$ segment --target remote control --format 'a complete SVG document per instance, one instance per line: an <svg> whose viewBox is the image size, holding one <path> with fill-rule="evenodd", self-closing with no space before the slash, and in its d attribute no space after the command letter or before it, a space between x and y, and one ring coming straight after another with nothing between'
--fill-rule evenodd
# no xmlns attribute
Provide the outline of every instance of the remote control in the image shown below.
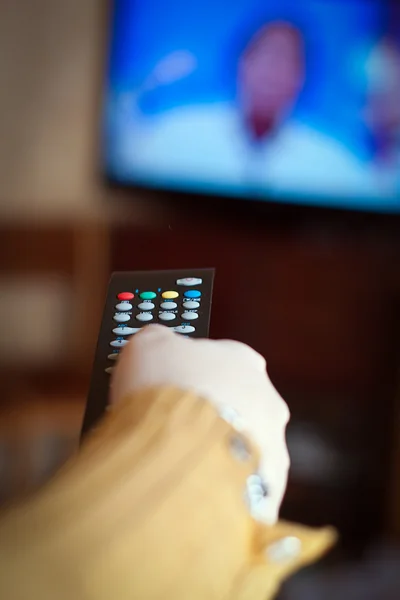
<svg viewBox="0 0 400 600"><path fill-rule="evenodd" d="M82 435L92 428L107 408L108 402L110 376L122 349L131 337L147 325L157 323L170 327L178 334L193 337L208 337L214 275L214 269L182 270L135 272L116 272L111 275L95 356L90 387L82 429Z"/></svg>

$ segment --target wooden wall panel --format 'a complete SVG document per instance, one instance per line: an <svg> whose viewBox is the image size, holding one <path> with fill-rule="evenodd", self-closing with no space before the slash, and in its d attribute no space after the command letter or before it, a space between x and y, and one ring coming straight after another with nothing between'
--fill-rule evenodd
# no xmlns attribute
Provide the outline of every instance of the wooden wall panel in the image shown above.
<svg viewBox="0 0 400 600"><path fill-rule="evenodd" d="M68 275L72 275L74 268L74 232L73 227L59 226L33 226L16 224L10 225L2 224L0 228L0 272L2 276L7 275L47 274L54 272Z"/></svg>
<svg viewBox="0 0 400 600"><path fill-rule="evenodd" d="M5 280L30 281L60 278L68 288L68 301L71 305L69 313L68 335L65 341L64 365L74 367L79 371L88 372L91 367L103 305L109 270L109 245L108 228L101 224L75 223L62 225L43 224L39 226L29 226L17 224L0 225L0 277Z"/></svg>

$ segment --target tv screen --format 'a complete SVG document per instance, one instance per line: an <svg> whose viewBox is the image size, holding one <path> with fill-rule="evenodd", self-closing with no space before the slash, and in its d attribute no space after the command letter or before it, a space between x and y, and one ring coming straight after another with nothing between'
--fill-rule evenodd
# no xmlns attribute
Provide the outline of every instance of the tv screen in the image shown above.
<svg viewBox="0 0 400 600"><path fill-rule="evenodd" d="M109 178L121 184L208 194L384 212L400 212L400 8L395 0L145 0L115 0L113 8L112 29L104 108L103 149L104 167Z"/></svg>

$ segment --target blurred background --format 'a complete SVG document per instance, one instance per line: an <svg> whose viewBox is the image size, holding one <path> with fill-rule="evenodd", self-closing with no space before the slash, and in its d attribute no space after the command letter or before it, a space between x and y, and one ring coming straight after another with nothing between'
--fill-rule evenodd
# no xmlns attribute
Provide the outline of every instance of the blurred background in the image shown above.
<svg viewBox="0 0 400 600"><path fill-rule="evenodd" d="M392 600L400 587L396 565L400 564L400 380L399 376L400 254L399 195L391 197L391 210L372 210L346 210L343 194L339 203L311 201L280 203L275 194L272 203L236 200L202 193L197 180L183 192L157 182L135 178L137 164L122 178L114 171L116 154L102 158L103 89L115 90L107 78L110 23L114 23L109 3L98 0L2 0L0 7L0 263L0 501L2 505L26 495L46 480L77 446L109 273L116 270L210 267L217 268L211 331L212 337L230 337L250 344L267 357L269 373L293 413L287 436L293 466L281 516L312 525L334 524L340 531L341 542L324 562L292 579L282 591L281 598ZM118 154L119 122L110 147Z"/></svg>

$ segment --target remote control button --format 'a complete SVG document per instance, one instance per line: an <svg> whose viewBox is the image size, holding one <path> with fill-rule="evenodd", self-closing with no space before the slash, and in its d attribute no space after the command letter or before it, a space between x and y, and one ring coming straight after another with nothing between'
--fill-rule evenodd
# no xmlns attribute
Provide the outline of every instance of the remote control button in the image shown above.
<svg viewBox="0 0 400 600"><path fill-rule="evenodd" d="M128 344L128 340L122 339L120 340L112 340L114 341L110 342L110 346L116 348L121 348Z"/></svg>
<svg viewBox="0 0 400 600"><path fill-rule="evenodd" d="M105 372L108 374L112 374L112 373L114 369L114 367L109 367L105 369Z"/></svg>
<svg viewBox="0 0 400 600"><path fill-rule="evenodd" d="M183 307L187 309L196 309L200 307L200 303L196 301L187 301L183 303Z"/></svg>
<svg viewBox="0 0 400 600"><path fill-rule="evenodd" d="M179 295L179 293L175 291L166 291L162 293L162 297L165 299L174 299L178 297Z"/></svg>
<svg viewBox="0 0 400 600"><path fill-rule="evenodd" d="M150 313L141 313L136 316L136 319L142 322L150 321L153 319L153 315Z"/></svg>
<svg viewBox="0 0 400 600"><path fill-rule="evenodd" d="M174 302L170 301L168 302L164 302L160 304L160 308L166 310L172 310L177 308L177 304Z"/></svg>
<svg viewBox="0 0 400 600"><path fill-rule="evenodd" d="M134 294L130 292L122 292L117 295L117 298L122 301L128 301L133 299L134 298Z"/></svg>
<svg viewBox="0 0 400 600"><path fill-rule="evenodd" d="M129 311L133 309L132 304L129 304L131 303L125 301L125 302L118 303L115 308L119 311Z"/></svg>
<svg viewBox="0 0 400 600"><path fill-rule="evenodd" d="M142 310L146 311L147 310L151 310L155 308L155 305L151 302L142 302L144 303L140 303L138 306L139 309Z"/></svg>
<svg viewBox="0 0 400 600"><path fill-rule="evenodd" d="M126 335L132 335L136 333L142 329L140 328L134 328L126 326L122 326L115 328L112 330L114 334L119 335L125 336Z"/></svg>
<svg viewBox="0 0 400 600"><path fill-rule="evenodd" d="M113 318L116 322L120 323L129 321L131 317L130 316L129 314L123 313L115 313Z"/></svg>
<svg viewBox="0 0 400 600"><path fill-rule="evenodd" d="M188 277L190 278L185 278L179 279L176 281L177 285L188 286L197 285L201 285L202 283L202 279L200 278L196 278Z"/></svg>
<svg viewBox="0 0 400 600"><path fill-rule="evenodd" d="M113 352L115 353L109 354L107 358L114 361L118 359L119 355L119 353L117 352Z"/></svg>
<svg viewBox="0 0 400 600"><path fill-rule="evenodd" d="M194 320L198 319L198 313L190 312L185 312L181 315L183 320Z"/></svg>
<svg viewBox="0 0 400 600"><path fill-rule="evenodd" d="M151 300L155 298L157 294L151 291L145 291L147 292L143 292L140 294L140 298L144 300Z"/></svg>
<svg viewBox="0 0 400 600"><path fill-rule="evenodd" d="M174 327L173 326L172 330L177 333L185 334L189 334L194 332L195 331L195 327L187 325L182 325Z"/></svg>
<svg viewBox="0 0 400 600"><path fill-rule="evenodd" d="M189 290L184 293L184 297L187 298L193 299L196 298L200 298L202 294L201 293L199 290Z"/></svg>
<svg viewBox="0 0 400 600"><path fill-rule="evenodd" d="M177 316L173 313L165 312L159 314L159 319L165 321L171 321L175 319L176 317Z"/></svg>

